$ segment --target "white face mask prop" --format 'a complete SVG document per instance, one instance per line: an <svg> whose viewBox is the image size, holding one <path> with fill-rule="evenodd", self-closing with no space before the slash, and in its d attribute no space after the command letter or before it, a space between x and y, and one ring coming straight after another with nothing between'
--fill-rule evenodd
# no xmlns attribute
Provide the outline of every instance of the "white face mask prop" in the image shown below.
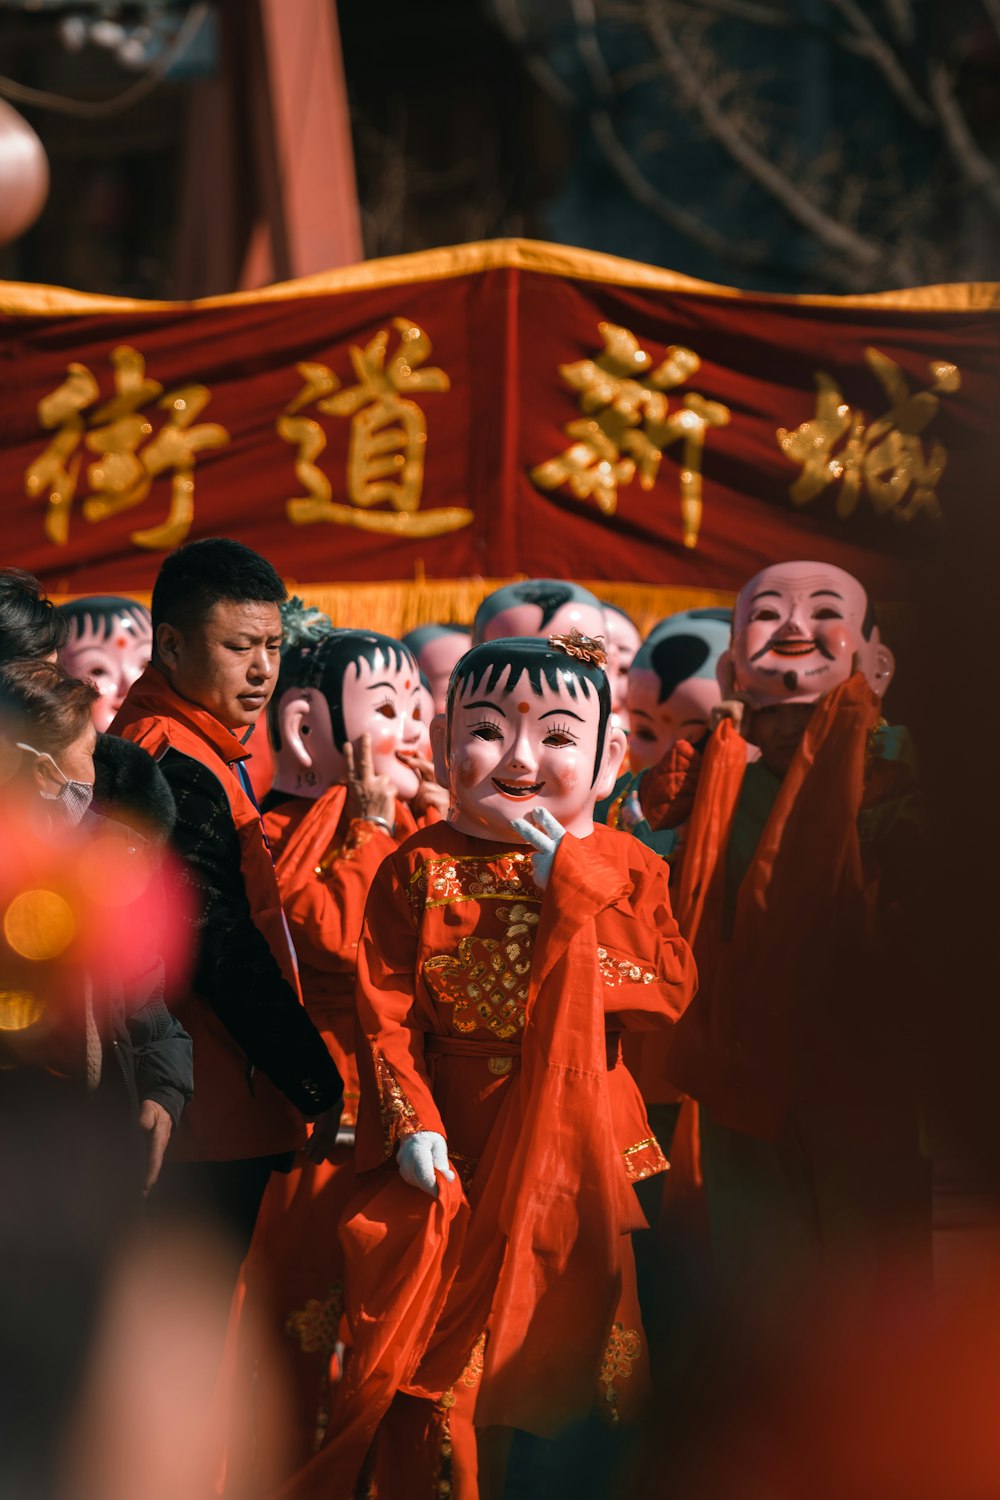
<svg viewBox="0 0 1000 1500"><path fill-rule="evenodd" d="M604 610L596 596L578 585L560 580L534 579L505 586L486 597L477 611L473 626L473 641L477 643L520 636L544 639L576 630L586 637L603 641L606 629Z"/></svg>
<svg viewBox="0 0 1000 1500"><path fill-rule="evenodd" d="M343 745L350 742L358 764L362 736L370 735L373 773L388 776L401 800L408 801L415 796L421 781L408 759L426 749L425 696L414 657L401 642L372 632L339 630L286 652L271 713L275 760L274 789L295 795L317 799L332 785L346 780Z"/></svg>
<svg viewBox="0 0 1000 1500"><path fill-rule="evenodd" d="M630 720L629 759L632 770L639 772L657 763L678 739L696 744L709 730L712 709L721 696L716 674L718 662L729 644L731 611L721 609L697 609L672 615L655 626L635 657L629 677L627 702Z"/></svg>
<svg viewBox="0 0 1000 1500"><path fill-rule="evenodd" d="M61 609L69 624L68 639L59 654L60 663L70 675L91 681L101 694L91 709L98 732L107 732L132 685L148 666L152 650L151 618L148 609L134 601L115 596L94 596L74 601Z"/></svg>
<svg viewBox="0 0 1000 1500"><path fill-rule="evenodd" d="M642 637L638 629L629 617L615 607L605 602L603 606L604 610L608 660L607 669L611 686L614 711L625 728L629 727L627 712L627 695L630 670L635 657L642 644Z"/></svg>
<svg viewBox="0 0 1000 1500"><path fill-rule="evenodd" d="M437 716L432 731L438 774L450 787L451 805L448 821L461 832L489 841L522 842L514 823L544 812L562 829L584 838L592 831L595 802L611 793L625 753L625 734L611 723L610 688L597 652L580 658L544 641L518 638L486 643L472 649L453 676L447 717Z"/></svg>
<svg viewBox="0 0 1000 1500"><path fill-rule="evenodd" d="M791 562L765 568L742 589L735 606L732 645L727 661L731 664L735 689L750 696L760 708L787 703L811 704L847 679L857 665L878 697L885 695L896 665L891 651L883 644L864 588L855 578L839 568L816 562Z"/></svg>
<svg viewBox="0 0 1000 1500"><path fill-rule="evenodd" d="M434 624L415 628L403 637L403 642L413 654L422 673L426 678L433 701L434 712L444 712L446 708L448 684L454 667L470 646L470 633L468 629L454 626Z"/></svg>

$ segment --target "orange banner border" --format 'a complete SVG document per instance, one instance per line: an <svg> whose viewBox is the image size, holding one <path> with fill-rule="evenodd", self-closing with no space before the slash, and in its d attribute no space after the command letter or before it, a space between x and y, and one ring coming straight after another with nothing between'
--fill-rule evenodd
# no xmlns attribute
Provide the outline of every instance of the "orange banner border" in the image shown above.
<svg viewBox="0 0 1000 1500"><path fill-rule="evenodd" d="M510 238L464 244L368 261L284 283L187 302L144 300L78 292L39 284L0 282L0 313L10 316L63 316L205 309L254 304L453 278L499 269L520 269L567 278L653 290L750 301L778 307L785 305L893 309L930 312L946 310L974 313L1000 309L1000 282L970 282L906 288L873 293L842 295L782 295L751 292L699 280L673 271L596 252L538 241Z"/></svg>

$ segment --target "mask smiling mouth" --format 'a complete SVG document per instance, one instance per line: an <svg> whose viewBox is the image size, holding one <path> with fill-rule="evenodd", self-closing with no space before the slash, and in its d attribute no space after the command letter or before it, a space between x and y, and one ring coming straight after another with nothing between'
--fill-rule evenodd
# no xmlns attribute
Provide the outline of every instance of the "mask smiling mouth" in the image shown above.
<svg viewBox="0 0 1000 1500"><path fill-rule="evenodd" d="M492 777L493 784L501 795L517 800L523 800L535 796L542 788L545 782L526 783L508 783Z"/></svg>
<svg viewBox="0 0 1000 1500"><path fill-rule="evenodd" d="M810 656L814 650L829 661L833 660L832 653L824 646L822 641L808 640L798 635L782 637L778 640L769 640L766 646L762 646L755 656L751 657L751 661L757 663L764 656Z"/></svg>

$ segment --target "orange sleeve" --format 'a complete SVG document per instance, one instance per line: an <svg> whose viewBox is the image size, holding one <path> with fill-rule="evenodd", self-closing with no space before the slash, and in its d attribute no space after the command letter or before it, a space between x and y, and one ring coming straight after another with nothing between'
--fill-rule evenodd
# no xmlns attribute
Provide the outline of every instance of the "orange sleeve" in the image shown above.
<svg viewBox="0 0 1000 1500"><path fill-rule="evenodd" d="M634 840L630 851L633 881L632 890L597 917L598 962L603 982L606 1013L615 1017L619 1025L629 1030L655 1030L678 1021L697 989L697 973L691 949L681 935L672 912L668 888L669 872L667 865Z"/></svg>
<svg viewBox="0 0 1000 1500"><path fill-rule="evenodd" d="M418 943L417 921L409 900L406 862L394 857L383 862L370 890L357 957L357 1058L361 1093L356 1140L356 1163L359 1170L373 1169L394 1153L399 1140L422 1129L446 1134L433 1096L424 1053L424 1023L420 1016L416 987Z"/></svg>
<svg viewBox="0 0 1000 1500"><path fill-rule="evenodd" d="M291 929L297 953L307 965L320 971L354 972L368 892L382 861L397 848L395 839L365 819L356 819L350 823L341 846L325 856L318 870L309 871L301 883L288 888L288 881L282 881L282 904Z"/></svg>

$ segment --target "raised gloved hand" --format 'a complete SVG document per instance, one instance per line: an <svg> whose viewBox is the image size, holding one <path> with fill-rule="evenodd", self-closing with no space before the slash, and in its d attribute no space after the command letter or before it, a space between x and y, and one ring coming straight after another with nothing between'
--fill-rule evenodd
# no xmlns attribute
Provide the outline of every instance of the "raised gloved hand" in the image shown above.
<svg viewBox="0 0 1000 1500"><path fill-rule="evenodd" d="M640 807L653 831L679 827L690 818L702 762L702 754L687 741L682 739L675 742L660 761L643 776L639 788Z"/></svg>
<svg viewBox="0 0 1000 1500"><path fill-rule="evenodd" d="M531 810L526 819L513 819L512 825L533 848L532 863L535 882L541 889L545 889L549 881L556 852L566 830L544 807Z"/></svg>
<svg viewBox="0 0 1000 1500"><path fill-rule="evenodd" d="M434 1198L439 1194L436 1172L440 1171L449 1183L454 1180L454 1173L449 1164L446 1140L439 1133L431 1131L419 1131L404 1138L397 1151L397 1161L400 1174L407 1183L422 1190Z"/></svg>

